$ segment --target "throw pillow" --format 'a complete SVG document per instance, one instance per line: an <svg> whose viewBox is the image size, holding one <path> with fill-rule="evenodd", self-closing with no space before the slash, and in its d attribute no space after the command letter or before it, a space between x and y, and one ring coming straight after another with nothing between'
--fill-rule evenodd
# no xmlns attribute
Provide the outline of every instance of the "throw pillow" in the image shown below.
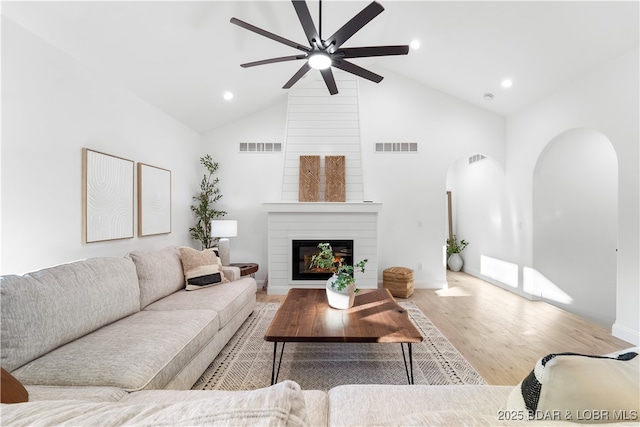
<svg viewBox="0 0 640 427"><path fill-rule="evenodd" d="M584 423L596 423L630 421L636 421L640 413L640 358L636 352L630 352L614 357L584 355L573 353L549 354L538 361L534 369L510 394L507 404L507 410L516 413L525 414L525 418L532 420L549 420L558 421L563 420Z"/></svg>
<svg viewBox="0 0 640 427"><path fill-rule="evenodd" d="M1 368L0 387L0 392L1 396L0 399L1 403L17 403L28 402L28 393L24 386L13 376L3 368Z"/></svg>
<svg viewBox="0 0 640 427"><path fill-rule="evenodd" d="M181 256L186 285L186 290L195 290L219 284L229 282L219 268L218 258L212 250L199 251L188 247L179 248Z"/></svg>
<svg viewBox="0 0 640 427"><path fill-rule="evenodd" d="M222 266L222 263L219 252L219 248L217 247L213 247L208 249L208 250L213 251L218 259L218 265L221 266Z"/></svg>

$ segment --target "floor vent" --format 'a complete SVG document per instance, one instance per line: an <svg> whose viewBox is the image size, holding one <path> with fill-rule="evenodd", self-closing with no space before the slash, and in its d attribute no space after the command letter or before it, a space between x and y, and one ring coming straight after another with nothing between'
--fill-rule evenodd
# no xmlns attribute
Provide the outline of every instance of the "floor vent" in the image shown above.
<svg viewBox="0 0 640 427"><path fill-rule="evenodd" d="M480 154L475 154L477 155L470 156L469 159L469 164L472 164L485 159L487 157Z"/></svg>
<svg viewBox="0 0 640 427"><path fill-rule="evenodd" d="M375 152L411 152L418 153L418 144L415 142L382 142L378 143L375 143Z"/></svg>
<svg viewBox="0 0 640 427"><path fill-rule="evenodd" d="M241 142L239 145L239 151L243 153L248 152L252 153L259 152L282 152L282 143L269 143Z"/></svg>

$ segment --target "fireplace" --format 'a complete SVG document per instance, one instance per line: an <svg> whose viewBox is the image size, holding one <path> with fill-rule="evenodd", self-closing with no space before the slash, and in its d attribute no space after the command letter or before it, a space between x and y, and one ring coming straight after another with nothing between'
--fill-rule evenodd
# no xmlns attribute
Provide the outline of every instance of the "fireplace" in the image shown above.
<svg viewBox="0 0 640 427"><path fill-rule="evenodd" d="M378 214L382 209L382 204L373 202L340 202L330 203L326 202L310 203L271 202L263 204L263 208L268 214L268 284L267 291L269 295L285 295L292 288L304 288L311 289L325 286L321 277L329 277L329 274L306 276L306 279L292 279L294 269L300 270L299 262L293 262L293 240L313 240L312 249L317 251L317 242L352 241L351 260L346 261L352 264L363 259L369 259L365 273L355 272L359 289L378 289ZM304 256L302 272L304 273Z"/></svg>
<svg viewBox="0 0 640 427"><path fill-rule="evenodd" d="M292 280L318 280L325 281L332 275L331 271L308 268L312 257L321 251L317 247L320 242L326 242L330 244L337 262L341 259L344 264L353 265L353 240L292 240L292 272Z"/></svg>

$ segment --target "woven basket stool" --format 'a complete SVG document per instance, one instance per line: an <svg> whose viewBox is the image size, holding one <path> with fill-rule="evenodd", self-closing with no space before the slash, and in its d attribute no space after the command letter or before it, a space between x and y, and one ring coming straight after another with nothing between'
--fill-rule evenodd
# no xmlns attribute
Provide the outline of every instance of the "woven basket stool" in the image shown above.
<svg viewBox="0 0 640 427"><path fill-rule="evenodd" d="M413 294L414 288L414 277L413 270L403 267L391 267L383 270L383 288L388 289L393 297L407 298Z"/></svg>

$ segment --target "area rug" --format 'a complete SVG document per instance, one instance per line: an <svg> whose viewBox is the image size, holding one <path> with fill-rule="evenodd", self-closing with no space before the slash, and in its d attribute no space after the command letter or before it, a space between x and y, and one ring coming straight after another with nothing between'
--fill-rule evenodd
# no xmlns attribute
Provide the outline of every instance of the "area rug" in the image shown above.
<svg viewBox="0 0 640 427"><path fill-rule="evenodd" d="M300 384L303 389L327 391L337 385L350 384L407 384L407 378L400 344L386 343L286 343L278 381L289 379ZM270 386L273 352L273 343L265 341L263 337L278 307L279 303L259 303L253 313L240 328L191 389L248 390ZM400 303L408 312L410 317L424 338L423 343L413 344L414 384L447 385L454 384L487 384L480 375L413 302Z"/></svg>

